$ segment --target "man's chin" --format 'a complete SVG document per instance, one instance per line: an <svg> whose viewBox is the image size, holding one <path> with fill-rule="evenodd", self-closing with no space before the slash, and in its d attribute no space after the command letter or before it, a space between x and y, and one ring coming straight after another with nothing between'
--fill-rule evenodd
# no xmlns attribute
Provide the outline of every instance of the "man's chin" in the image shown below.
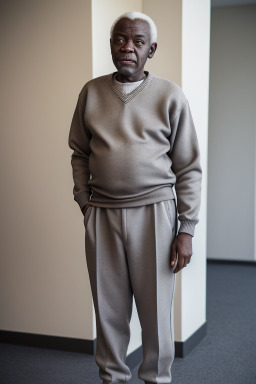
<svg viewBox="0 0 256 384"><path fill-rule="evenodd" d="M134 68L126 67L120 67L122 68L117 68L119 74L125 76L130 76L134 74L135 73L135 69Z"/></svg>

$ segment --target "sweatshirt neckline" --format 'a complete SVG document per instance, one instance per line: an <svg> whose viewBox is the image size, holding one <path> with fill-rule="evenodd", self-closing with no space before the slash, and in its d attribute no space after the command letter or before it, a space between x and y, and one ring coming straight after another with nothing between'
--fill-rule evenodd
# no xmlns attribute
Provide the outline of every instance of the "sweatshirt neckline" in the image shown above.
<svg viewBox="0 0 256 384"><path fill-rule="evenodd" d="M119 86L115 83L114 78L117 73L118 72L114 72L110 77L110 81L109 83L111 88L116 95L122 102L126 104L139 94L151 81L153 78L153 74L149 73L150 72L145 71L146 77L142 83L135 89L130 93L128 94L123 93L119 88Z"/></svg>

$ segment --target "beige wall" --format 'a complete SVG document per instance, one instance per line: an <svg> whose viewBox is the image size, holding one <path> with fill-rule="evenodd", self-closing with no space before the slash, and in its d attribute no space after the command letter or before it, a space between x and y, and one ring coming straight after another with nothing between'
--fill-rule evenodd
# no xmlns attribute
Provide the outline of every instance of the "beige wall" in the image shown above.
<svg viewBox="0 0 256 384"><path fill-rule="evenodd" d="M78 207L73 201L70 158L71 152L67 145L70 122L81 85L92 77L91 50L91 10L90 1L78 0L74 3L68 0L41 1L37 0L12 0L1 5L1 126L1 196L0 203L1 221L0 242L1 246L0 293L0 329L34 333L75 337L92 338L92 308L84 252L83 219Z"/></svg>
<svg viewBox="0 0 256 384"><path fill-rule="evenodd" d="M198 12L195 17L187 22L187 28L181 26L184 15L188 18L189 2L180 0L142 1L92 0L76 0L75 4L67 0L42 1L36 0L12 0L3 6L1 14L1 36L3 43L1 90L2 94L1 135L1 173L3 182L1 189L1 239L0 304L1 308L0 329L79 338L92 339L96 337L94 315L84 252L84 239L83 218L77 204L73 202L70 158L71 152L67 144L70 124L79 91L84 83L91 78L114 70L109 51L109 28L114 18L127 10L141 10L153 17L158 27L159 34L157 55L146 65L148 70L185 86L203 146L207 129L205 121L207 112L201 116L198 110L198 103L206 94L206 88L200 88L199 93L193 93L189 79L194 73L189 70L189 39L184 41L182 36L193 30L194 39L199 39L205 34L203 41L206 52L198 52L207 61L207 35L209 19L209 0L200 13L201 0L197 0ZM175 330L176 340L182 341L199 327L205 309L202 292L199 301L201 308L194 309L192 327L180 318L186 314L189 296L182 297L182 290L190 289L189 283L195 284L195 275L179 275L175 300L176 322ZM132 331L129 353L140 345L140 328L136 311L134 311L131 324ZM205 273L201 281L192 292L195 296L198 289L204 289ZM200 240L204 242L205 226L203 210ZM200 257L204 257L204 249L196 244ZM201 73L197 69L196 80Z"/></svg>

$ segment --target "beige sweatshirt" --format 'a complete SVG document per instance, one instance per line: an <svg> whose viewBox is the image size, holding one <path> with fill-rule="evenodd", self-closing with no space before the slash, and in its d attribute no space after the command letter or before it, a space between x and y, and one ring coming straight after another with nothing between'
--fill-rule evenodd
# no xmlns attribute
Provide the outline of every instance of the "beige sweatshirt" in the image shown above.
<svg viewBox="0 0 256 384"><path fill-rule="evenodd" d="M74 198L79 204L81 209L88 203L94 206L114 208L134 207L158 202L174 198L172 187L176 189L179 219L181 223L179 232L194 234L194 227L197 222L200 203L201 177L198 143L191 114L187 100L179 86L169 81L146 72L147 77L134 91L125 95L114 82L114 74L103 76L89 81L81 91L72 121L69 138L69 146L73 151L71 163L73 168L74 188Z"/></svg>

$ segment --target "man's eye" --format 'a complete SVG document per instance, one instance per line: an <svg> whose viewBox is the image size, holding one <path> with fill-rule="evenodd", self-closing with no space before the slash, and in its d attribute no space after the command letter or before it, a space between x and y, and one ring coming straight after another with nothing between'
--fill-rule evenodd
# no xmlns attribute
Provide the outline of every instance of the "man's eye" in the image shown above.
<svg viewBox="0 0 256 384"><path fill-rule="evenodd" d="M141 40L138 40L134 42L139 45L141 45L145 43Z"/></svg>

